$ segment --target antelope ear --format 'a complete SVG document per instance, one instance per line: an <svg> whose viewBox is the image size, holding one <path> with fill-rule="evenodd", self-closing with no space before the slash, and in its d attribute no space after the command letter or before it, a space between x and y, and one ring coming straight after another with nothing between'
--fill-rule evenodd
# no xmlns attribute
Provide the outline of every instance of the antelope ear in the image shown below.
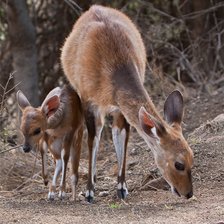
<svg viewBox="0 0 224 224"><path fill-rule="evenodd" d="M177 90L175 90L168 96L164 104L164 115L165 119L169 124L176 123L181 124L183 117L183 113L184 109L183 100L182 94Z"/></svg>
<svg viewBox="0 0 224 224"><path fill-rule="evenodd" d="M16 95L17 101L19 106L22 111L28 106L30 106L30 104L28 100L24 94L23 95L22 91L19 90L19 92L18 90Z"/></svg>
<svg viewBox="0 0 224 224"><path fill-rule="evenodd" d="M143 107L141 107L139 111L139 118L140 124L144 132L148 135L152 137L157 137L155 138L162 137L165 133L166 135L166 130L162 123L155 118L147 112L145 108Z"/></svg>
<svg viewBox="0 0 224 224"><path fill-rule="evenodd" d="M41 106L41 109L44 114L48 117L49 117L55 113L59 107L60 103L60 99L59 97L60 97L61 90L58 86L57 88L53 89L46 97L44 101Z"/></svg>
<svg viewBox="0 0 224 224"><path fill-rule="evenodd" d="M41 106L41 109L47 117L49 117L54 114L57 110L59 106L60 102L60 101L59 97L55 95L56 96L53 96L46 101L44 105Z"/></svg>

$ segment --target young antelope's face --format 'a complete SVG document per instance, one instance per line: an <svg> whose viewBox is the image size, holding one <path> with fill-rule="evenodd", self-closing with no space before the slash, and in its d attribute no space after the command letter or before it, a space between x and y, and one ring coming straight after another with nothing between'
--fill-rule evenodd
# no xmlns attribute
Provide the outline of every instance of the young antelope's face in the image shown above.
<svg viewBox="0 0 224 224"><path fill-rule="evenodd" d="M32 106L29 106L24 109L22 117L21 124L20 128L25 138L23 148L24 152L30 152L31 150L36 148L39 142L39 141L43 136L46 125L45 118L43 114L40 110L41 109L30 107Z"/></svg>

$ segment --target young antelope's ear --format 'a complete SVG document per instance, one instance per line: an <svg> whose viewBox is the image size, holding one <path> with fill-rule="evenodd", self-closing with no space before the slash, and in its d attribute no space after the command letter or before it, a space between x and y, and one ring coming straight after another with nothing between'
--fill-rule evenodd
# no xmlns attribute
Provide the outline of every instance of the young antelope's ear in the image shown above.
<svg viewBox="0 0 224 224"><path fill-rule="evenodd" d="M162 123L148 113L144 107L141 107L139 111L139 118L140 124L144 132L148 135L152 137L162 137L165 133L166 135L166 130Z"/></svg>
<svg viewBox="0 0 224 224"><path fill-rule="evenodd" d="M24 94L23 95L22 91L19 90L19 92L18 90L16 96L18 104L21 110L23 110L28 106L30 106L30 104L28 100Z"/></svg>
<svg viewBox="0 0 224 224"><path fill-rule="evenodd" d="M60 98L59 98L61 91L62 90L58 87L54 89L47 95L47 96L41 106L41 109L46 116L49 117L55 113L59 107L60 103Z"/></svg>
<svg viewBox="0 0 224 224"><path fill-rule="evenodd" d="M170 124L174 123L174 122L179 124L182 122L183 116L184 107L183 102L183 98L181 93L177 90L176 90L172 92L167 98L164 105L164 116L166 121Z"/></svg>
<svg viewBox="0 0 224 224"><path fill-rule="evenodd" d="M57 110L59 106L60 102L60 101L59 97L55 95L56 96L53 96L46 101L44 105L41 106L41 109L47 117L49 117L54 114Z"/></svg>

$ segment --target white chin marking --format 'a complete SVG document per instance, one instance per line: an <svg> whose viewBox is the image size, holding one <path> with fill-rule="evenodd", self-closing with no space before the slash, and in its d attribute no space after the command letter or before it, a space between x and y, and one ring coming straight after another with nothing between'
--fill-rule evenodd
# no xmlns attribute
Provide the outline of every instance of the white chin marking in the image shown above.
<svg viewBox="0 0 224 224"><path fill-rule="evenodd" d="M91 190L87 190L86 193L86 197L90 197L88 196L93 197L94 197L94 192Z"/></svg>
<svg viewBox="0 0 224 224"><path fill-rule="evenodd" d="M180 194L176 192L174 187L172 185L171 187L171 191L173 195L180 197Z"/></svg>
<svg viewBox="0 0 224 224"><path fill-rule="evenodd" d="M171 190L172 194L174 194L175 196L176 193L173 186L171 186Z"/></svg>

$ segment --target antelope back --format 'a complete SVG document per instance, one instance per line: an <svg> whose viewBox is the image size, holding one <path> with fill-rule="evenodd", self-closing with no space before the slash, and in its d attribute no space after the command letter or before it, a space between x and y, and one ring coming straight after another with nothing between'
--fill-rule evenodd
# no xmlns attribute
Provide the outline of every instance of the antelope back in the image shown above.
<svg viewBox="0 0 224 224"><path fill-rule="evenodd" d="M100 6L92 6L89 10L82 15L75 24L73 30L68 37L62 49L61 59L63 68L66 76L83 101L87 101L90 99L96 104L102 107L116 104L116 101L114 93L115 89L114 76L114 72L128 62L134 62L134 69L137 69L139 78L143 84L144 79L146 56L144 47L141 36L135 26L127 16L117 10Z"/></svg>

